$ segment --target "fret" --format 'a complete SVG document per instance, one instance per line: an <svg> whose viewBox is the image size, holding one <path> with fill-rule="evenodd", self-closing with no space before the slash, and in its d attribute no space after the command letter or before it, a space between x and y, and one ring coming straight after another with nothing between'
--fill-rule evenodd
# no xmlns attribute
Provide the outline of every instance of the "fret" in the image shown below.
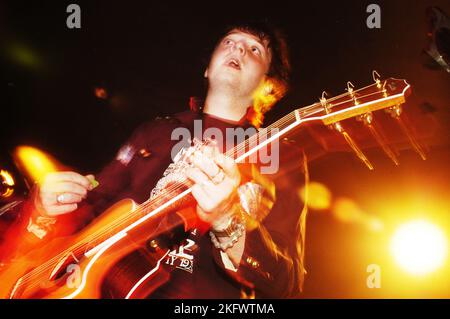
<svg viewBox="0 0 450 319"><path fill-rule="evenodd" d="M405 97L410 91L410 86L406 81L392 78L382 81L377 78L374 84L356 90L351 87L348 92L329 99L322 98L319 102L294 110L267 127L260 129L254 134L227 151L225 154L240 163L262 149L309 120L317 120L343 135L360 159L368 163L367 159L340 122L352 118L361 118L365 119L364 123L372 132L380 143L387 154L395 161L396 159L379 133L374 131L374 127L370 117L371 113L383 109L391 114L400 124L405 125L401 120L401 109L399 105L405 101ZM153 218L163 217L165 213L179 207L191 198L191 188L194 184L181 173L181 177L174 183L169 185L158 194L139 205L136 205L116 219L106 224L102 227L71 246L61 247L61 251L51 258L22 277L18 279L9 296L23 295L23 287L33 293L34 286L49 280L48 276L53 272L60 262L70 254L77 259L83 255L90 257L100 252L112 242L116 242L126 236L128 232ZM413 136L409 136L418 153L424 158L423 150ZM404 128L408 134L412 133Z"/></svg>

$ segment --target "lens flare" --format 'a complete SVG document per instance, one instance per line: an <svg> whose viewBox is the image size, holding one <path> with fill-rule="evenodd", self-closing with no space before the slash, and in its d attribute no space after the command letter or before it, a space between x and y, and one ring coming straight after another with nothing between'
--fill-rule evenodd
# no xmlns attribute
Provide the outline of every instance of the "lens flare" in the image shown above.
<svg viewBox="0 0 450 319"><path fill-rule="evenodd" d="M403 269L412 274L419 275L423 275L431 272L441 267L445 260L447 253L447 239L442 231L435 225L429 222L422 220L415 220L400 226L394 235L391 242L391 252L396 261Z"/></svg>
<svg viewBox="0 0 450 319"><path fill-rule="evenodd" d="M101 87L97 87L94 89L94 93L97 98L102 99L104 100L108 98L108 94L105 88Z"/></svg>
<svg viewBox="0 0 450 319"><path fill-rule="evenodd" d="M14 157L16 162L18 166L29 179L34 182L40 182L47 173L57 171L61 165L54 159L48 154L36 148L28 146L18 146L14 153Z"/></svg>
<svg viewBox="0 0 450 319"><path fill-rule="evenodd" d="M321 183L312 181L306 185L308 186L302 187L299 191L299 195L302 201L306 203L309 208L317 210L324 210L330 208L332 197L331 191L328 188L328 187ZM308 197L306 200L305 193L306 195L305 187L308 187Z"/></svg>
<svg viewBox="0 0 450 319"><path fill-rule="evenodd" d="M23 66L27 67L36 68L42 65L41 61L35 52L30 48L23 44L17 43L10 45L7 49L6 47L6 52L9 53L10 58L16 63Z"/></svg>
<svg viewBox="0 0 450 319"><path fill-rule="evenodd" d="M246 115L248 119L255 127L259 128L262 124L264 119L264 113L270 110L273 105L285 95L286 91L286 87L279 81L273 78L267 78L256 90L253 96L253 107L250 113Z"/></svg>
<svg viewBox="0 0 450 319"><path fill-rule="evenodd" d="M12 176L8 171L4 170L0 170L0 174L1 186L2 191L0 191L0 197L7 198L11 196L14 192L13 188L15 184Z"/></svg>

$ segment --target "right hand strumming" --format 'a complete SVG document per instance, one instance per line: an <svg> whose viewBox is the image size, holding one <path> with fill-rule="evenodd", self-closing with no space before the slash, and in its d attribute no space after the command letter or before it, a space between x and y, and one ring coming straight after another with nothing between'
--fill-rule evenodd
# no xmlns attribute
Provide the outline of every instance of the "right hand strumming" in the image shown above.
<svg viewBox="0 0 450 319"><path fill-rule="evenodd" d="M92 175L88 175L84 176L75 172L68 171L64 172L53 172L47 174L39 185L36 194L35 192L34 204L41 215L48 216L55 216L72 212L78 208L78 204L87 196L87 192L91 190L95 187L95 177Z"/></svg>

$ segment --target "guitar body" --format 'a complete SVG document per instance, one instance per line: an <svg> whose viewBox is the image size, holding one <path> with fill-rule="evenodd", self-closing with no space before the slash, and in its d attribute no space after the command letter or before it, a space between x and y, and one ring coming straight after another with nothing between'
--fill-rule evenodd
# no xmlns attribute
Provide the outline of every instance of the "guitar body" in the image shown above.
<svg viewBox="0 0 450 319"><path fill-rule="evenodd" d="M109 226L116 220L133 210L136 205L132 200L126 199L117 203L102 214L81 232L73 236L56 239L24 256L12 260L0 269L0 298L102 298L102 284L106 276L116 263L140 248L156 229L160 219L153 219L125 233L113 236L99 245L84 246L82 251L70 250L71 247L77 247L77 243L82 242ZM133 275L123 275L114 285L121 288L119 294L112 297L133 298L143 298L161 283L165 282L169 275L159 270L160 262L167 252L161 249L151 254L146 254L147 265L140 272L143 277L137 276L135 269L131 272ZM150 288L145 282L153 282Z"/></svg>
<svg viewBox="0 0 450 319"><path fill-rule="evenodd" d="M129 199L120 201L102 214L80 232L72 236L53 240L23 256L16 256L0 267L0 298L144 298L160 286L169 280L170 274L161 267L169 251L156 245L145 245L149 240L182 224L186 230L201 226L192 207L194 201L191 191L192 183L186 179L169 182L148 200L140 205ZM403 133L417 152L425 160L424 152L405 121L401 106L410 92L410 86L406 81L392 78L381 81L374 70L373 77L375 83L355 91L348 81L347 93L327 100L322 94L320 102L295 110L269 127L260 131L235 147L227 151L226 155L240 163L274 141L281 139L282 144L315 158L324 152L340 150L337 145L347 145L370 170L374 167L359 146L360 138L371 139L373 144L380 146L389 158L397 165L396 149L387 143L386 135L378 128L379 117L372 114L377 111L386 110L381 115L388 116L392 123L400 127L399 135ZM174 167L180 170L189 166L189 160L195 149L195 145L182 154ZM319 150L306 141L319 140ZM290 152L293 159L286 162L298 163L295 152ZM306 126L305 135L296 129L302 124ZM366 131L366 135L359 134L361 127ZM173 211L179 218L171 219ZM268 129L276 129L267 136ZM340 137L341 143L336 142L336 137Z"/></svg>

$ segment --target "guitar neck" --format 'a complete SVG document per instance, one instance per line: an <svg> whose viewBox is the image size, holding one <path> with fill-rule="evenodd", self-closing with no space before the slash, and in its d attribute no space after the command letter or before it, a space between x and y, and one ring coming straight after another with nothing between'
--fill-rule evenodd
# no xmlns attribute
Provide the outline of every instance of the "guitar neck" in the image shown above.
<svg viewBox="0 0 450 319"><path fill-rule="evenodd" d="M258 130L256 134L249 137L224 153L234 159L237 163L241 163L265 147L270 147L271 143L279 140L305 122L312 121L320 121L326 125L336 125L341 120L352 118L378 110L383 109L403 103L405 96L409 91L410 85L404 80L390 79L382 81L377 80L374 84L355 90L348 88L348 92L328 99L321 98L319 102L294 110L267 127ZM160 216L183 203L191 192L192 183L184 177L159 195L149 199L112 224L107 234L114 234L114 236L122 236L132 229L149 220ZM98 241L107 240L112 236L105 234L98 236Z"/></svg>

